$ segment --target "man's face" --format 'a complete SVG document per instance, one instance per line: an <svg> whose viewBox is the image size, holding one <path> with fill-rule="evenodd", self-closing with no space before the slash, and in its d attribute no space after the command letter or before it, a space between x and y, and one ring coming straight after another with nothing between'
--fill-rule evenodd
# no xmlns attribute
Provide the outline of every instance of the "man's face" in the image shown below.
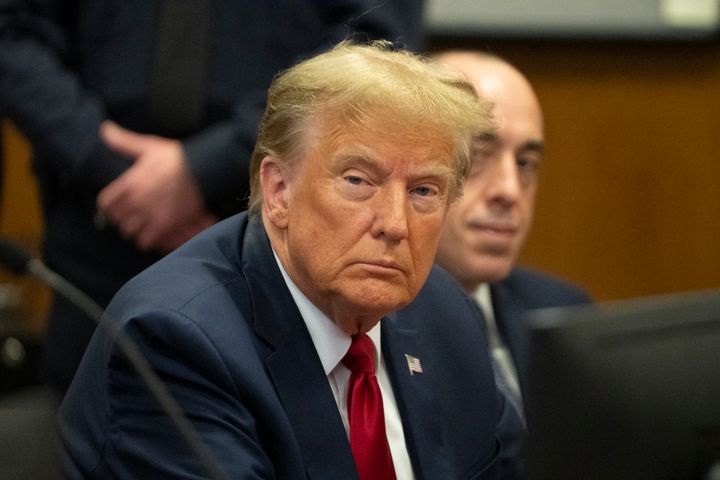
<svg viewBox="0 0 720 480"><path fill-rule="evenodd" d="M449 188L453 174L449 144L386 134L371 134L364 130L336 127L311 143L303 158L294 169L288 182L288 199L286 239L287 251L286 267L292 279L309 299L349 334L371 327L374 322L366 323L363 319L380 317L407 304L415 297L428 275L433 262L442 224L447 211Z"/></svg>
<svg viewBox="0 0 720 480"><path fill-rule="evenodd" d="M463 196L449 210L439 247L437 261L459 280L466 290L471 291L481 283L499 281L507 276L519 256L532 222L538 172L542 156L543 137L542 118L538 103L529 86L506 81L485 86L490 92L479 91L495 103L494 113L498 126L497 137L475 141L473 148L473 164L470 177L465 185Z"/></svg>

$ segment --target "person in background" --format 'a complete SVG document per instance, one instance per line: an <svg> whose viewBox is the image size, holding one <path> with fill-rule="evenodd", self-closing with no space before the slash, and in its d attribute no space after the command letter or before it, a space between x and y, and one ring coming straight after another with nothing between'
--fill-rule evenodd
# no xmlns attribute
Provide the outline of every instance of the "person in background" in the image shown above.
<svg viewBox="0 0 720 480"><path fill-rule="evenodd" d="M422 49L422 5L420 1L337 0L269 2L265 0L157 0L135 1L4 0L0 2L0 107L32 144L34 169L39 183L44 215L43 255L45 262L104 307L125 281L211 224L246 208L249 162L268 84L277 72L348 37L399 41L416 50ZM64 299L55 297L48 320L45 354L48 380L62 395L70 382L95 325Z"/></svg>
<svg viewBox="0 0 720 480"><path fill-rule="evenodd" d="M391 49L386 43L363 45L344 43L286 71L272 83L251 164L250 210L207 229L127 283L109 304L106 317L132 338L171 391L228 478L287 479L496 479L502 449L500 420L509 408L497 389L480 312L451 276L432 264L448 207L460 195L470 168L469 150L473 137L491 134L490 106L478 100L470 83L407 51ZM110 336L98 328L59 411L60 432L66 451L64 462L68 478L196 478L204 475L200 465L181 442L168 442L176 433Z"/></svg>
<svg viewBox="0 0 720 480"><path fill-rule="evenodd" d="M487 323L492 352L497 367L515 399L521 399L520 385L526 360L526 331L522 318L529 309L588 303L591 298L581 288L546 274L515 266L531 227L539 173L543 159L544 138L543 117L539 102L528 80L516 68L497 56L477 51L448 51L436 54L433 59L453 70L458 71L471 81L479 95L493 103L493 115L498 126L496 134L475 141L472 152L473 166L462 197L450 208L440 240L436 262L452 274L480 306Z"/></svg>

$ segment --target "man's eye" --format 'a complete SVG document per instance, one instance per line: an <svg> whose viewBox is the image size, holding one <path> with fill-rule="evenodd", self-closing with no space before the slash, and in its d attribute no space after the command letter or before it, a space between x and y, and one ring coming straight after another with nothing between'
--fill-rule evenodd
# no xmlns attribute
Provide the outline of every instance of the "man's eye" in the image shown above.
<svg viewBox="0 0 720 480"><path fill-rule="evenodd" d="M353 185L360 185L363 183L363 179L357 176L349 175L345 177L345 180L349 183Z"/></svg>
<svg viewBox="0 0 720 480"><path fill-rule="evenodd" d="M435 195L437 192L433 189L429 187L425 186L418 186L420 187L416 187L411 191L414 193L420 196L425 197Z"/></svg>
<svg viewBox="0 0 720 480"><path fill-rule="evenodd" d="M519 157L516 162L518 166L521 171L525 171L529 173L536 171L539 167L539 161L534 158L527 158Z"/></svg>

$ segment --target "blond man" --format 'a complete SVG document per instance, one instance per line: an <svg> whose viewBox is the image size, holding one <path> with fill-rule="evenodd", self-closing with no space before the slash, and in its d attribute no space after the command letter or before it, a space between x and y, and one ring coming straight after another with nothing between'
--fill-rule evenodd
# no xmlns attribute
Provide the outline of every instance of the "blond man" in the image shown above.
<svg viewBox="0 0 720 480"><path fill-rule="evenodd" d="M223 471L231 478L394 479L498 478L499 422L507 408L496 388L481 318L460 287L432 263L446 212L459 195L470 168L469 149L472 138L492 132L488 106L476 99L470 84L411 54L382 45L342 45L285 71L272 85L252 162L251 211L218 224L128 283L112 302L106 314L134 339L171 390ZM156 407L112 341L96 333L60 411L66 471L71 478L182 478L204 475L201 465L180 445L162 411Z"/></svg>

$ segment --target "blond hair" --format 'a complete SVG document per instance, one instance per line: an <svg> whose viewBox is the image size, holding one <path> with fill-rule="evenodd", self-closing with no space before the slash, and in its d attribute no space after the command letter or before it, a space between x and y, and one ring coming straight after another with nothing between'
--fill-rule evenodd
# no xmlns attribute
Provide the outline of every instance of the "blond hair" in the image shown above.
<svg viewBox="0 0 720 480"><path fill-rule="evenodd" d="M326 52L300 63L278 75L269 88L266 109L260 125L256 145L251 158L251 192L249 206L251 214L257 215L261 212L262 194L259 175L261 161L269 155L288 163L300 157L309 128L317 127L317 118L337 120L348 126L353 125L373 130L381 119L384 126L393 125L394 134L421 142L442 138L452 150L455 179L450 188L450 199L454 201L462 192L462 186L470 171L469 152L472 138L489 134L494 130L489 104L478 98L472 85L464 79L439 67L423 58L407 51L393 49L389 42L378 41L365 45L343 42ZM385 132L378 131L380 141Z"/></svg>

